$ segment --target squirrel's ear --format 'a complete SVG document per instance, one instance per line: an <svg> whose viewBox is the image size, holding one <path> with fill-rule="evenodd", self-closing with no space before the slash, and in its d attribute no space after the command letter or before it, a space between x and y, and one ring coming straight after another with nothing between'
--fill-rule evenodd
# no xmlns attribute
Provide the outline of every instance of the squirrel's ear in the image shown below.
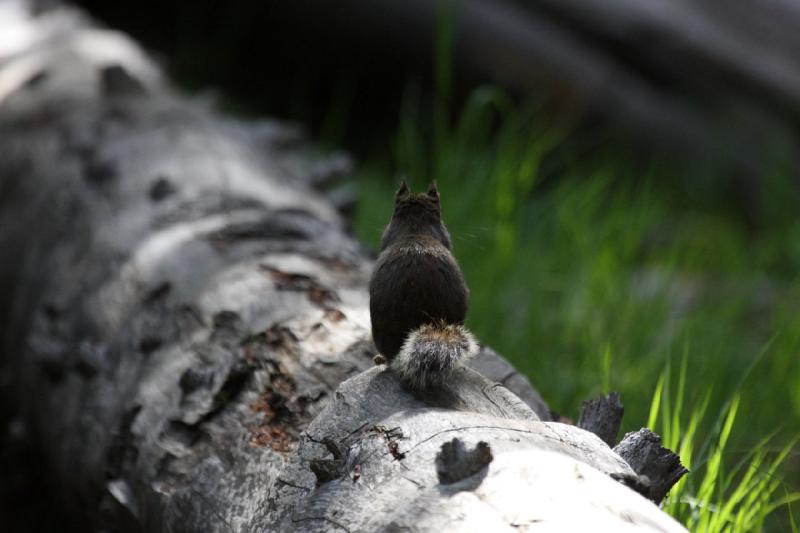
<svg viewBox="0 0 800 533"><path fill-rule="evenodd" d="M432 199L436 200L437 202L439 199L439 194L436 182L434 179L430 184L426 194Z"/></svg>
<svg viewBox="0 0 800 533"><path fill-rule="evenodd" d="M410 190L405 179L404 178L401 182L400 186L396 193L395 198L397 200L409 194Z"/></svg>

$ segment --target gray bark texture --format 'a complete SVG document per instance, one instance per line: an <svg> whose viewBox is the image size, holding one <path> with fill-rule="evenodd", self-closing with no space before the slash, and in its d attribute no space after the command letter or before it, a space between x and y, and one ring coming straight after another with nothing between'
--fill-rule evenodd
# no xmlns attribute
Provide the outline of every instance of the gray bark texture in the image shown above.
<svg viewBox="0 0 800 533"><path fill-rule="evenodd" d="M23 420L47 459L49 471L75 509L84 509L98 529L117 531L683 531L682 527L643 497L614 480L635 477L635 471L592 432L550 421L550 412L529 382L493 351L485 348L472 368L461 369L443 389L423 395L411 394L384 366L373 366L366 285L372 260L349 234L335 206L311 187L342 171L341 158L316 158L291 127L271 122L245 122L219 116L206 102L184 98L170 88L157 67L125 35L96 28L73 9L60 7L32 16L23 2L8 2L0 12L0 35L13 26L16 35L0 51L0 228L3 372L16 382Z"/></svg>

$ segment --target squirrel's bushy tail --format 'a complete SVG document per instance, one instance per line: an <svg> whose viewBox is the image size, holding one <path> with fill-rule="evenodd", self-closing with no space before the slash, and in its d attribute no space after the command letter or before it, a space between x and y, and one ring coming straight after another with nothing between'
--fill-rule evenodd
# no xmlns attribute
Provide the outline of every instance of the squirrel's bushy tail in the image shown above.
<svg viewBox="0 0 800 533"><path fill-rule="evenodd" d="M438 322L424 325L410 332L397 355L389 365L411 387L417 389L425 389L437 386L450 377L452 372L478 353L479 347L475 337L462 325Z"/></svg>

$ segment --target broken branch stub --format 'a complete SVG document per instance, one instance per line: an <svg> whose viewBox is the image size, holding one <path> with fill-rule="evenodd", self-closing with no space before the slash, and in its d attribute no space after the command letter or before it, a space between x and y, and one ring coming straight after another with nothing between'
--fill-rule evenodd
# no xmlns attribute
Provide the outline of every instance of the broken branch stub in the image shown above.
<svg viewBox="0 0 800 533"><path fill-rule="evenodd" d="M681 464L679 456L661 445L661 437L648 429L643 428L635 432L627 433L621 442L613 450L628 463L638 475L647 477L649 484L649 498L655 502L660 503L672 487L689 471Z"/></svg>
<svg viewBox="0 0 800 533"><path fill-rule="evenodd" d="M441 450L436 457L436 467L439 480L441 484L451 484L476 474L489 464L493 458L490 446L485 442L479 441L474 449L468 450L460 439L455 438L450 441L442 444Z"/></svg>
<svg viewBox="0 0 800 533"><path fill-rule="evenodd" d="M580 416L577 426L596 434L607 444L613 447L616 443L616 438L620 428L624 412L624 408L620 400L619 392L612 392L606 396L602 396L589 400L583 402Z"/></svg>

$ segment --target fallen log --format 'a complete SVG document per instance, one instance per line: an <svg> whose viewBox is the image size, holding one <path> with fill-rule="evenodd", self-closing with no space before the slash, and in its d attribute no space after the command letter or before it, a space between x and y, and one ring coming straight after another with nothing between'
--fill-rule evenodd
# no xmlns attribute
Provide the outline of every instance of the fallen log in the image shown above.
<svg viewBox="0 0 800 533"><path fill-rule="evenodd" d="M237 531L506 530L531 528L684 531L651 502L613 479L634 479L637 471L591 432L550 420L550 412L528 381L486 347L473 367L461 369L442 389L414 395L386 367L373 365L366 288L371 259L345 231L343 218L310 183L328 181L292 129L276 123L247 123L222 117L201 101L190 101L171 89L156 66L124 35L95 28L76 11L61 6L38 17L20 7L17 24L27 30L28 42L0 60L0 252L14 259L1 265L3 369L14 376L21 417L71 508L85 513L95 529L122 531Z"/></svg>

